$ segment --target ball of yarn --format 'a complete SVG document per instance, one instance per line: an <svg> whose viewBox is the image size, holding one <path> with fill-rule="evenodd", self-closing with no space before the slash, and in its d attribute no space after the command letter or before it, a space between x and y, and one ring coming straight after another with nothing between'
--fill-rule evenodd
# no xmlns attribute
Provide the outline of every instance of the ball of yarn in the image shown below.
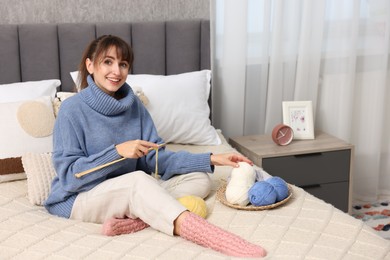
<svg viewBox="0 0 390 260"><path fill-rule="evenodd" d="M277 195L277 201L279 201L283 200L288 197L289 193L288 185L287 184L282 178L275 176L274 176L270 178L265 181L269 183L275 188Z"/></svg>
<svg viewBox="0 0 390 260"><path fill-rule="evenodd" d="M190 195L189 196L185 196L178 199L179 202L184 206L191 212L205 219L208 213L207 210L207 206L205 202L202 198L196 196Z"/></svg>
<svg viewBox="0 0 390 260"><path fill-rule="evenodd" d="M252 205L257 206L264 206L268 205L273 204L276 202L277 194L275 188L269 183L265 181L259 181L254 184L250 189L248 193L249 200Z"/></svg>
<svg viewBox="0 0 390 260"><path fill-rule="evenodd" d="M226 199L229 203L238 205L245 206L249 203L248 192L255 182L256 178L256 174L253 167L249 164L244 162L239 162L239 167L233 169L230 176L230 179L227 185L225 195Z"/></svg>

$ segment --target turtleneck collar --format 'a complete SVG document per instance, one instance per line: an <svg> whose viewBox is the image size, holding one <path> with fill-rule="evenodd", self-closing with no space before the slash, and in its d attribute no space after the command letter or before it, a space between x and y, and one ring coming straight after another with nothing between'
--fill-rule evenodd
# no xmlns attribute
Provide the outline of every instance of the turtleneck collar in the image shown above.
<svg viewBox="0 0 390 260"><path fill-rule="evenodd" d="M95 83L90 74L87 79L88 87L84 89L79 93L83 101L94 110L104 115L110 116L119 114L129 109L135 100L135 96L129 85L126 83L117 91L122 93L123 98L118 100L101 90Z"/></svg>

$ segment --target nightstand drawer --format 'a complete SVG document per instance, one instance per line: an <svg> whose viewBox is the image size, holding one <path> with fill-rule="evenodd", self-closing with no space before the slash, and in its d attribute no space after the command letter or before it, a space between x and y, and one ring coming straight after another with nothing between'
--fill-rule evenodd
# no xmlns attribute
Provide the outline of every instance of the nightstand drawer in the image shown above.
<svg viewBox="0 0 390 260"><path fill-rule="evenodd" d="M331 204L337 208L345 212L348 212L348 207L349 199L348 201L349 191L349 182L341 182L339 183L323 184L319 185L309 186L303 187L307 192Z"/></svg>
<svg viewBox="0 0 390 260"><path fill-rule="evenodd" d="M337 151L323 152L297 155L263 158L262 167L270 174L274 176L278 176L284 179L288 182L300 186L304 186L349 181L350 163L350 150L339 150Z"/></svg>

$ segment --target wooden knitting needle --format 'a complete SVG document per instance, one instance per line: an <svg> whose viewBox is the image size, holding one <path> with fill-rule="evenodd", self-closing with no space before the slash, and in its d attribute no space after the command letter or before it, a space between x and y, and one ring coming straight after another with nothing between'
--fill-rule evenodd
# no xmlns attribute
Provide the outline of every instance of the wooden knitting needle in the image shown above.
<svg viewBox="0 0 390 260"><path fill-rule="evenodd" d="M77 178L79 178L90 173L101 169L106 167L124 160L129 158L122 157L124 158L121 158L96 167L90 169L79 173L76 173L75 176ZM166 145L166 143L162 143L157 145L159 146L156 148L151 147L147 150L150 151L156 149L158 149Z"/></svg>
<svg viewBox="0 0 390 260"><path fill-rule="evenodd" d="M75 174L75 177L79 178L92 172L99 170L103 168L119 162L124 160L128 158L123 157L123 158L118 159L108 163L98 166L82 172Z"/></svg>

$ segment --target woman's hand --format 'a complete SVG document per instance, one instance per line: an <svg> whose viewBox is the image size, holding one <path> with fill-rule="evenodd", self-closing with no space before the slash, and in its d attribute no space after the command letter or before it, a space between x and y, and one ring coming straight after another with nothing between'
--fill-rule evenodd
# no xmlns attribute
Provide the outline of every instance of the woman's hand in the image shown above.
<svg viewBox="0 0 390 260"><path fill-rule="evenodd" d="M239 154L235 153L229 153L225 154L212 154L210 158L211 162L212 165L219 166L231 166L236 168L239 167L239 162L245 162L251 164L249 165L253 165L253 162L247 158Z"/></svg>
<svg viewBox="0 0 390 260"><path fill-rule="evenodd" d="M116 148L119 155L126 158L132 158L134 159L142 157L146 155L147 155L150 150L150 148L157 148L158 146L157 144L150 142L142 140L130 140L132 141L127 141L123 143L116 145Z"/></svg>

